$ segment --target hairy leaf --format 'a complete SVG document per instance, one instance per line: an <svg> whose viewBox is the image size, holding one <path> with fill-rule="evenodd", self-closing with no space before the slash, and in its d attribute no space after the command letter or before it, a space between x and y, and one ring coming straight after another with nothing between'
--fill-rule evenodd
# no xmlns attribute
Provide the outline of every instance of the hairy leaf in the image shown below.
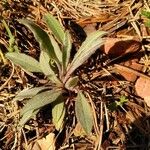
<svg viewBox="0 0 150 150"><path fill-rule="evenodd" d="M89 134L91 132L93 124L93 118L91 108L87 100L87 99L82 92L83 91L79 91L76 99L75 108L76 116L81 125L87 134Z"/></svg>
<svg viewBox="0 0 150 150"><path fill-rule="evenodd" d="M50 62L50 59L47 53L43 51L41 51L40 58L40 66L43 72L51 81L52 82L58 85L61 85L61 83L59 79L58 79L56 74L55 73L52 69L49 62Z"/></svg>
<svg viewBox="0 0 150 150"><path fill-rule="evenodd" d="M19 93L18 93L14 99L15 101L19 100L20 101L24 99L33 97L34 96L40 92L49 88L50 87L46 87L42 86L43 87L38 87L28 89L30 88L28 88L23 90Z"/></svg>
<svg viewBox="0 0 150 150"><path fill-rule="evenodd" d="M57 20L58 19L54 19L56 18L51 15L52 14L47 13L44 17L44 19L48 27L49 27L53 34L60 43L63 43L64 39L64 33L63 28Z"/></svg>
<svg viewBox="0 0 150 150"><path fill-rule="evenodd" d="M83 43L77 52L72 62L71 63L71 64L68 69L67 76L67 77L72 74L75 69L76 69L86 61L97 49L98 48L103 44L104 44L104 39L102 39L102 35L103 37L106 33L107 32L99 31L95 31L95 32L90 34Z"/></svg>
<svg viewBox="0 0 150 150"><path fill-rule="evenodd" d="M59 130L62 128L64 121L65 114L66 110L64 104L64 99L61 95L57 100L58 101L53 102L52 105L53 109L52 107L52 120L54 124L56 129Z"/></svg>
<svg viewBox="0 0 150 150"><path fill-rule="evenodd" d="M34 116L40 111L38 110L34 111L30 110L26 112L22 117L19 122L18 128L19 127L25 126L23 125Z"/></svg>
<svg viewBox="0 0 150 150"><path fill-rule="evenodd" d="M79 80L78 76L73 76L75 77L70 77L66 83L65 86L68 90L72 90L76 85L77 87L77 84Z"/></svg>
<svg viewBox="0 0 150 150"><path fill-rule="evenodd" d="M10 52L6 54L6 57L15 63L15 64L20 66L24 69L30 72L41 72L41 69L38 61L30 56L29 56L25 54L13 52Z"/></svg>
<svg viewBox="0 0 150 150"><path fill-rule="evenodd" d="M63 44L63 56L62 57L63 67L64 73L66 71L69 61L70 57L71 49L72 48L71 37L68 30L67 32L66 30L65 35L65 36Z"/></svg>
<svg viewBox="0 0 150 150"><path fill-rule="evenodd" d="M57 43L53 36L50 36L50 39L54 48L55 53L60 63L62 63L62 52L59 46L58 41Z"/></svg>
<svg viewBox="0 0 150 150"><path fill-rule="evenodd" d="M36 24L33 22L29 20L24 19L20 19L19 22L23 24L29 28L33 33L36 40L39 42L41 50L45 51L50 55L48 56L52 59L54 59L54 61L58 62L58 60L54 51L54 49L51 42L49 37L47 33L41 28Z"/></svg>
<svg viewBox="0 0 150 150"><path fill-rule="evenodd" d="M52 89L54 90L50 90L43 92L42 92L36 95L28 101L22 109L20 113L21 117L22 116L27 112L30 111L34 112L35 110L39 109L44 106L48 104L53 102L54 101L62 94L62 90L58 89Z"/></svg>

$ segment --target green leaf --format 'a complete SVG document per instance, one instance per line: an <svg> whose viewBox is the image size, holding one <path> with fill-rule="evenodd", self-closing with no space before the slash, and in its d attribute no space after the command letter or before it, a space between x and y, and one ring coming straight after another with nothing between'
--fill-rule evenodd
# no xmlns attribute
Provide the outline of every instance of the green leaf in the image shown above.
<svg viewBox="0 0 150 150"><path fill-rule="evenodd" d="M51 81L52 82L58 85L61 85L61 83L59 79L57 78L56 74L52 69L50 66L50 62L49 64L50 60L50 59L47 53L43 51L41 51L40 56L40 65L41 69L43 72Z"/></svg>
<svg viewBox="0 0 150 150"><path fill-rule="evenodd" d="M11 31L5 20L2 20L2 22L7 32L10 39L12 39L13 43L15 39L14 40L14 36L13 36Z"/></svg>
<svg viewBox="0 0 150 150"><path fill-rule="evenodd" d="M87 99L82 92L83 91L79 91L77 96L75 104L75 108L76 116L81 125L87 134L91 133L91 132L93 125L93 120L92 111Z"/></svg>
<svg viewBox="0 0 150 150"><path fill-rule="evenodd" d="M22 117L19 122L18 128L19 127L20 128L24 126L24 124L34 116L40 111L38 110L34 111L30 110L26 112Z"/></svg>
<svg viewBox="0 0 150 150"><path fill-rule="evenodd" d="M68 69L67 73L66 77L67 75L67 78L73 73L75 69L76 69L81 65L99 48L100 48L100 46L104 44L104 39L102 39L102 35L103 37L106 33L107 32L100 31L96 31L92 33L86 38L86 39L81 46L77 52L72 62L71 63L71 64Z"/></svg>
<svg viewBox="0 0 150 150"><path fill-rule="evenodd" d="M54 101L62 94L62 90L58 89L54 89L50 90L47 91L43 92L42 92L36 95L32 98L29 100L28 101L22 109L20 113L21 117L22 116L29 111L35 112L34 111L38 109L39 109L44 106L48 104L53 102Z"/></svg>
<svg viewBox="0 0 150 150"><path fill-rule="evenodd" d="M53 34L59 42L63 44L64 38L65 32L64 34L63 28L60 24L56 18L55 20L55 17L48 13L44 16L44 19L48 27L49 27Z"/></svg>
<svg viewBox="0 0 150 150"><path fill-rule="evenodd" d="M47 87L41 86L43 87L38 87L27 89L29 88L22 90L20 93L19 92L13 100L16 101L20 100L18 101L20 101L24 99L33 97L34 96L40 92L44 90L48 89L51 87Z"/></svg>
<svg viewBox="0 0 150 150"><path fill-rule="evenodd" d="M143 10L142 9L141 14L149 19L150 19L150 11Z"/></svg>
<svg viewBox="0 0 150 150"><path fill-rule="evenodd" d="M149 19L150 19L150 11L143 10L142 9L141 14ZM148 27L150 27L150 20L149 20L145 22L145 26Z"/></svg>
<svg viewBox="0 0 150 150"><path fill-rule="evenodd" d="M65 85L65 87L69 90L73 90L74 87L76 87L79 80L78 76L74 76L76 77L70 77L67 81Z"/></svg>
<svg viewBox="0 0 150 150"><path fill-rule="evenodd" d="M127 101L128 103L128 100L125 96L121 95L119 103L118 101L117 104L119 106L123 106L123 103L124 105Z"/></svg>
<svg viewBox="0 0 150 150"><path fill-rule="evenodd" d="M52 120L55 126L56 130L61 130L63 126L64 122L65 113L66 111L64 103L64 99L61 95L56 101L52 103Z"/></svg>
<svg viewBox="0 0 150 150"><path fill-rule="evenodd" d="M52 37L54 36L50 36L50 39L52 44L54 48L55 53L57 57L58 58L60 63L62 63L62 52L58 44L54 38Z"/></svg>
<svg viewBox="0 0 150 150"><path fill-rule="evenodd" d="M55 61L58 62L58 60L54 51L54 49L51 42L49 37L47 33L41 28L33 22L29 20L24 19L20 19L19 22L23 24L29 28L33 33L36 40L39 42L41 50L42 50L49 54L49 57Z"/></svg>
<svg viewBox="0 0 150 150"><path fill-rule="evenodd" d="M122 107L127 101L128 103L128 99L124 96L121 96L119 100L120 101L115 101L109 104L111 105L108 106L109 110L113 111L116 110L120 105Z"/></svg>
<svg viewBox="0 0 150 150"><path fill-rule="evenodd" d="M30 72L41 72L40 66L38 61L30 56L29 56L25 54L20 53L10 52L11 53L7 53L6 56L8 59L9 59L17 65L21 66L22 68Z"/></svg>
<svg viewBox="0 0 150 150"><path fill-rule="evenodd" d="M68 30L65 32L65 36L63 44L63 54L62 58L63 66L63 72L66 72L67 67L70 59L71 47L72 49L71 37Z"/></svg>
<svg viewBox="0 0 150 150"><path fill-rule="evenodd" d="M2 22L8 34L9 38L9 47L7 47L8 51L11 52L15 52L13 51L19 52L18 48L15 44L15 38L12 33L9 27L5 21L6 20L2 20Z"/></svg>

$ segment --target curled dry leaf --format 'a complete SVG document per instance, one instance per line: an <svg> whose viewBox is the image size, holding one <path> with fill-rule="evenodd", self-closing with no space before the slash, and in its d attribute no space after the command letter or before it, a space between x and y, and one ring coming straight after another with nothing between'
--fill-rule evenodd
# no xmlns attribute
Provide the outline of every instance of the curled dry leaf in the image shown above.
<svg viewBox="0 0 150 150"><path fill-rule="evenodd" d="M150 89L150 80L147 79L142 77L138 77L140 78L136 81L135 88L135 89L137 93L140 97L144 98L145 101L148 106L150 107L150 91L149 93Z"/></svg>
<svg viewBox="0 0 150 150"><path fill-rule="evenodd" d="M111 58L115 58L114 59L118 57L123 56L127 54L136 52L140 50L141 48L141 42L137 39L134 37L130 37L132 38L106 38L106 41L102 50ZM120 64L122 65L138 71L141 71L143 66L137 63L140 56L137 56L136 60L135 58L126 61ZM116 71L120 74L128 81L134 82L137 79L137 75L135 73L124 71L126 70L118 70Z"/></svg>
<svg viewBox="0 0 150 150"><path fill-rule="evenodd" d="M128 53L132 53L140 50L141 48L141 43L138 39L134 38L130 39L132 38L129 39L125 38L106 38L106 43L105 41L104 48L102 50L112 58L116 58L116 57L124 55Z"/></svg>

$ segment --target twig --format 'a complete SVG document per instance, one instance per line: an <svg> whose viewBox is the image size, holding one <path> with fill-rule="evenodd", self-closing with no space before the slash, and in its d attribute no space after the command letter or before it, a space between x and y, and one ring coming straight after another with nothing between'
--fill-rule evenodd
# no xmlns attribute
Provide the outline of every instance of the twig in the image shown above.
<svg viewBox="0 0 150 150"><path fill-rule="evenodd" d="M109 126L109 121L107 108L105 103L104 105L105 115L106 121L106 125L107 129L106 132L109 131L110 127Z"/></svg>

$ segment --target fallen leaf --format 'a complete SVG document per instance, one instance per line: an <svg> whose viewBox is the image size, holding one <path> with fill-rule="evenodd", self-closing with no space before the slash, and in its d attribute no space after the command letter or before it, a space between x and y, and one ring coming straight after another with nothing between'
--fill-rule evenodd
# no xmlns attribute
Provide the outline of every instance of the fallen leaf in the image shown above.
<svg viewBox="0 0 150 150"><path fill-rule="evenodd" d="M133 37L132 39L130 38L131 39L123 38L106 38L106 41L103 48L101 49L105 52L104 53L108 54L109 57L114 58L124 55L128 53L132 53L140 50L141 48L141 42L137 39Z"/></svg>
<svg viewBox="0 0 150 150"><path fill-rule="evenodd" d="M121 63L123 65L127 67L129 67L135 70L140 71L142 70L143 66L142 65L137 63L138 59L131 59L133 60L129 60L125 62ZM136 74L131 72L123 71L118 70L117 72L123 76L126 80L131 82L135 82L136 78L137 80L137 75Z"/></svg>
<svg viewBox="0 0 150 150"><path fill-rule="evenodd" d="M85 27L86 25L93 24L100 22L102 23L107 22L115 18L110 17L110 14L105 12L106 13L100 13L96 15L98 16L92 16L80 18L81 19L77 20L77 22L81 27Z"/></svg>
<svg viewBox="0 0 150 150"><path fill-rule="evenodd" d="M55 134L53 133L48 134L45 138L40 139L36 141L32 148L32 150L55 150Z"/></svg>
<svg viewBox="0 0 150 150"><path fill-rule="evenodd" d="M140 78L136 81L135 88L135 89L137 93L140 97L144 98L145 101L148 106L150 107L150 91L149 93L150 89L150 80L147 79L142 77L138 77Z"/></svg>
<svg viewBox="0 0 150 150"><path fill-rule="evenodd" d="M136 81L135 88L138 95L143 98L149 96L150 96L150 91L149 93L150 89L150 80L147 79L142 77L138 77L140 78Z"/></svg>
<svg viewBox="0 0 150 150"><path fill-rule="evenodd" d="M145 98L144 96L144 101L146 102L147 106L149 106L150 108L150 96L146 96Z"/></svg>
<svg viewBox="0 0 150 150"><path fill-rule="evenodd" d="M93 24L89 24L84 27L84 30L87 35L88 35L93 32L96 31L96 24L94 22Z"/></svg>
<svg viewBox="0 0 150 150"><path fill-rule="evenodd" d="M118 57L123 56L127 54L136 52L140 50L141 48L141 42L137 39L134 37L130 37L132 38L106 38L106 41L103 48L102 49L110 58L114 59ZM120 64L122 65L138 71L141 71L143 66L137 63L139 58L140 58L138 54L137 58L134 58L121 63ZM122 70L118 70L116 71L120 74L128 81L134 82L137 78L137 75L134 73L128 71Z"/></svg>

